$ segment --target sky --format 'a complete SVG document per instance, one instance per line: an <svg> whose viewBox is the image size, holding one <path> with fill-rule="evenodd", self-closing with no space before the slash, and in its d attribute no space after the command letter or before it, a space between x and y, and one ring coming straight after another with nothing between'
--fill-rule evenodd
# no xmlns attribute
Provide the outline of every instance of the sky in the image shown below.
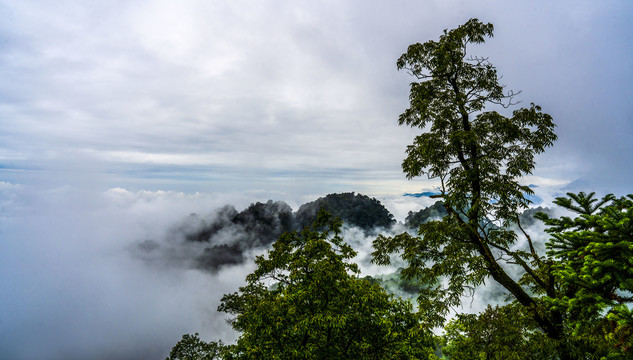
<svg viewBox="0 0 633 360"><path fill-rule="evenodd" d="M633 121L631 117L633 26L629 20L633 7L629 1L482 1L309 1L163 1L18 1L0 1L0 78L0 180L13 184L65 185L74 181L104 190L115 187L137 190L163 190L197 192L279 191L295 195L355 190L373 194L396 194L434 186L424 179L407 181L399 168L406 147L420 130L397 126L397 117L408 105L408 85L413 79L404 71L398 72L394 63L410 44L438 38L443 29L454 28L472 17L495 24L495 37L473 48L474 53L490 57L508 90L521 91L521 105L538 104L556 121L559 141L539 159L534 175L550 181L578 184L588 191L628 192L632 177Z"/></svg>
<svg viewBox="0 0 633 360"><path fill-rule="evenodd" d="M474 17L495 24L495 36L471 50L496 66L508 90L520 91L521 107L534 102L555 119L558 142L540 156L534 174L524 179L545 202L566 191L633 193L633 45L632 1L459 1L455 0L337 1L135 1L0 1L0 299L0 354L16 359L163 358L183 333L199 332L206 339L235 337L216 310L221 294L231 292L252 268L247 265L227 268L212 276L186 267L150 265L131 255L130 248L149 238L171 247L170 230L191 213L208 215L228 202L240 210L254 201L283 200L296 210L298 205L332 192L354 191L378 197L400 219L424 204L425 199L405 198L401 194L432 190L435 183L426 179L406 180L400 166L406 147L421 130L397 126L398 115L408 107L409 74L396 69L396 60L411 43L428 41Z"/></svg>

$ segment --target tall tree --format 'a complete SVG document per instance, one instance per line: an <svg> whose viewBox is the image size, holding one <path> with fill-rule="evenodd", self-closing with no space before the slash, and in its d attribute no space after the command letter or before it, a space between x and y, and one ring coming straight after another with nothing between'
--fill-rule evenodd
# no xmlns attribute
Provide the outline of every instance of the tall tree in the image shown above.
<svg viewBox="0 0 633 360"><path fill-rule="evenodd" d="M236 293L223 296L219 310L235 315L229 322L242 334L235 345L229 346L227 359L427 359L434 358L432 333L421 324L410 302L394 298L378 285L358 276L358 267L349 261L357 254L340 237L340 222L322 211L311 229L307 227L301 232L290 232L283 234L266 256L256 258L256 270L247 277L247 284Z"/></svg>
<svg viewBox="0 0 633 360"><path fill-rule="evenodd" d="M539 297L542 293L556 298L556 282L547 260L537 253L530 237L525 231L513 232L509 227L516 223L521 230L519 213L531 203L526 196L533 193L530 188L519 183L521 177L531 173L535 165L534 157L556 141L553 119L536 105L515 110L508 116L486 108L491 106L502 109L516 105L513 92L504 92L495 68L487 58L469 55L469 45L482 43L493 34L493 25L472 19L455 29L445 31L438 41L413 44L397 61L398 68L406 70L417 79L410 87L410 107L400 115L399 123L424 130L407 149L402 168L409 179L424 175L437 180L439 193L448 213L442 220L421 224L418 237L405 233L392 237L379 236L374 242L374 262L388 265L391 253L399 251L408 265L402 273L405 277L421 279L431 285L420 292L420 308L426 320L435 325L442 325L446 314L451 307L459 304L462 296L490 278L502 285L529 314L547 336L558 342L560 359L572 359L564 325L563 313L546 305ZM526 248L516 248L519 235L525 239ZM528 277L520 279L511 276L517 269Z"/></svg>
<svg viewBox="0 0 633 360"><path fill-rule="evenodd" d="M452 360L469 360L474 359L497 360L554 360L558 358L550 340L541 332L537 331L535 322L525 315L523 307L516 304L501 306L489 306L481 314L459 314L446 325L444 331L442 353Z"/></svg>

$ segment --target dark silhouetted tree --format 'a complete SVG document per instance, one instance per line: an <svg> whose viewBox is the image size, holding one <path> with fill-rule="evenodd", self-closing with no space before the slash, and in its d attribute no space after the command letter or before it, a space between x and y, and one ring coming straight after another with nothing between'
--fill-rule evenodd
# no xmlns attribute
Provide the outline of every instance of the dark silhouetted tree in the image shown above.
<svg viewBox="0 0 633 360"><path fill-rule="evenodd" d="M232 350L229 359L425 359L433 357L433 339L430 331L422 326L410 303L393 297L378 285L358 277L359 270L355 264L348 262L357 254L340 237L340 220L335 220L322 210L312 228L305 227L301 232L284 233L267 255L256 258L257 269L247 277L247 284L236 293L223 296L219 310L235 315L230 322L234 328L242 333Z"/></svg>
<svg viewBox="0 0 633 360"><path fill-rule="evenodd" d="M399 117L399 123L424 130L407 149L402 168L409 179L424 175L437 181L439 195L448 213L442 220L421 224L418 237L406 233L392 237L379 236L375 241L374 262L388 265L391 253L399 251L408 265L402 272L405 277L418 278L431 285L421 290L419 298L420 309L426 321L440 327L449 309L461 303L461 297L490 278L502 285L551 339L557 340L560 359L570 359L571 355L564 320L564 314L547 306L538 296L543 293L556 298L556 281L547 262L535 250L530 236L524 232L518 234L509 228L516 223L521 230L519 214L531 203L526 196L533 194L533 190L519 182L521 177L531 173L535 166L534 157L553 144L556 139L552 118L535 105L514 110L509 117L486 107L508 108L514 105L512 92L504 92L495 67L486 58L469 55L469 45L482 43L493 34L493 25L472 19L455 29L445 31L438 41L413 44L397 61L398 69L405 69L418 80L410 85L410 107ZM530 279L520 281L509 274L508 268L517 267ZM525 250L515 247L520 234L527 243Z"/></svg>

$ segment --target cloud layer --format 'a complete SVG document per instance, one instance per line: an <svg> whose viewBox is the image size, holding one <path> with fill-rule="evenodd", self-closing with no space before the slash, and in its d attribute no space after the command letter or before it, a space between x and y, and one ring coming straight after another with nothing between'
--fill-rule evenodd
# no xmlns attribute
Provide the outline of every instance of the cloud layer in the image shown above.
<svg viewBox="0 0 633 360"><path fill-rule="evenodd" d="M0 182L0 275L0 356L17 360L44 359L120 359L163 358L183 333L199 332L204 339L221 339L231 343L236 335L225 322L227 315L215 312L223 294L235 292L254 267L252 259L265 251L269 239L256 237L257 232L268 229L268 216L260 223L244 217L254 213L250 202L261 201L272 194L190 194L160 191L128 191L119 187L102 192L70 186L42 189L25 185L18 186ZM355 259L364 275L379 275L391 273L404 263L395 256L391 268L370 263L371 245L377 233L356 227L345 227L342 236L359 253ZM381 199L387 208L401 221L407 213L432 204L436 199L395 196ZM487 288L463 308L466 312L479 310L490 296ZM288 208L284 203L270 203L266 207L275 215ZM379 229L381 233L398 233L406 230L401 222L392 229ZM531 229L532 237L540 239L545 235L541 228ZM217 252L224 244L235 252ZM226 261L226 255L236 255L235 261ZM228 202L236 204L235 208L224 206ZM193 235L205 235L202 240Z"/></svg>
<svg viewBox="0 0 633 360"><path fill-rule="evenodd" d="M167 1L83 2L0 2L6 20L0 25L0 103L0 161L5 181L21 183L27 177L47 171L97 173L109 186L194 191L285 190L303 194L308 187L316 193L356 190L368 193L392 193L418 189L403 180L398 166L415 131L395 126L398 115L407 105L409 75L395 71L395 59L413 42L436 39L444 28L456 27L472 16L495 23L495 38L475 50L495 63L509 88L523 91L521 100L538 103L557 120L560 142L539 160L541 175L620 189L631 181L630 137L633 133L631 117L631 25L625 15L632 11L630 3L577 1L524 3L439 1L386 3L346 2L213 2L189 0L177 3Z"/></svg>
<svg viewBox="0 0 633 360"><path fill-rule="evenodd" d="M120 359L163 358L184 333L199 332L203 338L233 341L236 335L225 322L227 315L215 312L222 294L235 292L253 268L252 257L265 251L253 233L245 233L250 225L228 223L211 239L214 243L187 240L186 235L194 233L198 226L193 220L202 218L214 223L227 222L219 211L229 200L242 210L250 201L262 201L261 195L188 194L173 192L129 191L119 188L98 192L71 187L43 189L0 183L0 206L3 211L0 220L0 275L0 356L17 360L38 359ZM221 243L241 243L239 262L210 268L199 262L203 249ZM360 229L346 229L344 236L359 250L359 260L366 274L377 274L391 270L368 262L373 236ZM408 207L413 208L422 201L415 199L408 201ZM202 215L198 218L190 216L191 211Z"/></svg>

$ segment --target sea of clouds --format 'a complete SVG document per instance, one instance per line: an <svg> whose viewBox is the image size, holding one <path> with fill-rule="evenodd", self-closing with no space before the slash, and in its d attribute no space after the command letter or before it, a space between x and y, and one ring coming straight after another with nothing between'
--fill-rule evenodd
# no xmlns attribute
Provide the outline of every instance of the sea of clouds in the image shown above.
<svg viewBox="0 0 633 360"><path fill-rule="evenodd" d="M257 201L266 201L271 194L258 192L238 194L191 194L163 191L129 191L120 187L102 191L66 185L55 188L0 182L0 189L0 341L0 353L4 359L144 359L164 358L182 334L198 332L203 339L231 342L238 336L226 322L228 315L215 311L223 294L235 292L254 268L252 260L255 255L265 253L265 248L257 247L245 252L245 261L209 270L196 265L195 259L208 244L185 241L186 233L191 232L193 212L198 219L214 220L223 206L230 204L240 211ZM382 267L370 263L371 243L377 234L350 227L344 229L343 236L359 252L355 260L365 275L389 274L403 264L395 257L393 267ZM402 222L409 211L416 211L431 204L436 200L395 195L379 198L399 222L392 230L382 230L387 234L406 231ZM485 292L467 301L461 311L481 311L488 300ZM238 228L223 229L222 241L230 243L232 236L244 236ZM295 200L286 199L295 212L303 199ZM543 230L534 228L531 233L537 238Z"/></svg>

